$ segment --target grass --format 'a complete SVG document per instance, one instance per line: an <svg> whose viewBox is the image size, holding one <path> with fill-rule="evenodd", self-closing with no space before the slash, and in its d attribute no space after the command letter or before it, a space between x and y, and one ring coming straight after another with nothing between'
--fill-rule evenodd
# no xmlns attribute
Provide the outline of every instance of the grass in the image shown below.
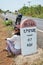
<svg viewBox="0 0 43 65"><path fill-rule="evenodd" d="M6 25L5 21L2 22L2 23L6 29L7 31L8 37L11 37L12 36L12 32L14 29L13 25Z"/></svg>
<svg viewBox="0 0 43 65"><path fill-rule="evenodd" d="M32 17L41 18L43 19L43 14L38 15L34 14L33 13Z"/></svg>
<svg viewBox="0 0 43 65"><path fill-rule="evenodd" d="M6 26L12 25L12 20L5 20L4 23Z"/></svg>
<svg viewBox="0 0 43 65"><path fill-rule="evenodd" d="M12 32L13 28L14 30L13 25L9 25L8 26L4 20L2 24L4 24L4 26L8 29L6 30L11 30ZM9 22L7 23L9 24Z"/></svg>

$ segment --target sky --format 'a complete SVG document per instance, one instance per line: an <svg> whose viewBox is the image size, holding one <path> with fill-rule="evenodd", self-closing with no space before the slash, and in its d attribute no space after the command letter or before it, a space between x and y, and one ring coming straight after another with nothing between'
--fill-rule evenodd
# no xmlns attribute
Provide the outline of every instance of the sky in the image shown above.
<svg viewBox="0 0 43 65"><path fill-rule="evenodd" d="M0 9L4 10L8 10L13 11L17 10L23 7L25 3L26 6L37 5L40 4L43 6L43 0L0 0ZM30 5L29 4L30 1Z"/></svg>

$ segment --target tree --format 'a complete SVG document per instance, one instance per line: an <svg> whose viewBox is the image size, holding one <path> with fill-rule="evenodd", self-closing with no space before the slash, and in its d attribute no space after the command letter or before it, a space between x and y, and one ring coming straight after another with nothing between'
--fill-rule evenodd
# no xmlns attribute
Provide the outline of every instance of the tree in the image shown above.
<svg viewBox="0 0 43 65"><path fill-rule="evenodd" d="M0 9L0 13L3 13L4 11Z"/></svg>

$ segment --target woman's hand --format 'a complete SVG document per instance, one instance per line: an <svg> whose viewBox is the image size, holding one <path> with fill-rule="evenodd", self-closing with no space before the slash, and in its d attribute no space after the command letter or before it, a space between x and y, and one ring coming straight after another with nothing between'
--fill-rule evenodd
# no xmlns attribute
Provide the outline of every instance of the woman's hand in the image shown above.
<svg viewBox="0 0 43 65"><path fill-rule="evenodd" d="M7 39L8 38L4 39L7 40Z"/></svg>

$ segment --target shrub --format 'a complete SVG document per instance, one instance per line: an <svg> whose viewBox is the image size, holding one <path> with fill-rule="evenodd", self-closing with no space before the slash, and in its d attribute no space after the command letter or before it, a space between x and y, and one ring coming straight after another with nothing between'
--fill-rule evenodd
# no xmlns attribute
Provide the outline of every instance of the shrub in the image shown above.
<svg viewBox="0 0 43 65"><path fill-rule="evenodd" d="M12 21L10 20L5 20L4 22L6 26L11 25L12 25Z"/></svg>

